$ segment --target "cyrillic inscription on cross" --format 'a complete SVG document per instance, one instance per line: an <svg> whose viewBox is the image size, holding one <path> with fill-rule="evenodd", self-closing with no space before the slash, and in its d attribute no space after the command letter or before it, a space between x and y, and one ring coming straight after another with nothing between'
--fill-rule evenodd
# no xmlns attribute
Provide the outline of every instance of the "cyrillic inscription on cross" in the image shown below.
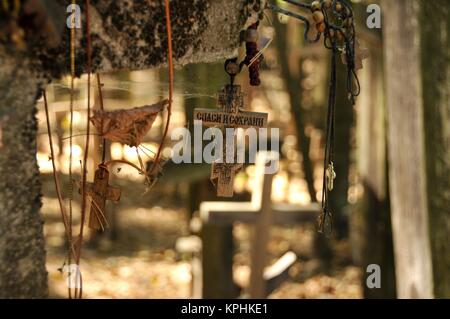
<svg viewBox="0 0 450 319"><path fill-rule="evenodd" d="M232 158L232 162L227 156L227 154L235 154L234 149L234 138L226 139L227 128L263 128L267 126L267 113L249 112L244 111L243 96L240 85L226 85L219 93L219 97L218 102L222 110L200 109L194 109L194 120L201 120L203 125L211 127L218 127L222 130L223 142L223 147L222 158L213 163L210 180L216 185L217 191L217 195L223 197L232 197L234 180L236 173L243 167L242 163L236 163L236 154Z"/></svg>

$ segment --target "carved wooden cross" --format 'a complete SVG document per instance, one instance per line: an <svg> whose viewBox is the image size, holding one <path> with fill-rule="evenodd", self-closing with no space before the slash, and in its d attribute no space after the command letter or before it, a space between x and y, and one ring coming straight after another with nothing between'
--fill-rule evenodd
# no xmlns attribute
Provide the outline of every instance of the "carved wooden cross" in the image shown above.
<svg viewBox="0 0 450 319"><path fill-rule="evenodd" d="M121 192L119 188L108 185L109 177L109 173L107 169L104 165L100 164L95 172L94 183L86 183L86 190L87 194L91 197L92 201L90 212L89 221L89 228L97 230L103 230L108 223L106 218L105 213L106 200L110 200L116 203L120 201Z"/></svg>
<svg viewBox="0 0 450 319"><path fill-rule="evenodd" d="M221 161L216 162L212 164L211 179L213 182L217 179L217 195L224 197L233 197L233 187L235 174L241 169L243 165L238 163L226 163L226 154L233 151L234 144L227 146L226 132L226 128L247 128L251 127L258 128L262 128L267 126L267 113L247 112L243 112L243 96L240 85L226 85L219 93L219 104L222 110L200 109L194 109L194 120L201 120L203 125L210 126L218 126L222 129L223 135L223 152Z"/></svg>

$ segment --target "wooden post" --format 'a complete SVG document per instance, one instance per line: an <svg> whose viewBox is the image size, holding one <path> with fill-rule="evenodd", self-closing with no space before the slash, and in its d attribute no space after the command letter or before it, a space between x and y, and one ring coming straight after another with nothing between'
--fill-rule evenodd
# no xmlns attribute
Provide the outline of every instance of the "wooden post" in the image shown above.
<svg viewBox="0 0 450 319"><path fill-rule="evenodd" d="M209 241L203 243L202 259L203 277L203 298L209 299L226 298L236 298L238 295L238 290L233 280L233 272L232 268L233 262L234 247L232 231L232 225L208 225L202 228L202 238L207 238Z"/></svg>
<svg viewBox="0 0 450 319"><path fill-rule="evenodd" d="M270 236L270 227L272 219L271 204L271 189L273 176L276 172L266 174L264 171L265 169L266 160L275 160L278 164L278 154L274 154L273 152L259 152L258 155L256 165L256 174L257 181L256 188L259 192L258 197L261 196L259 204L260 208L259 215L253 231L253 235L251 253L251 260L250 293L251 298L259 299L266 297L266 286L263 276L264 270L267 260L267 246Z"/></svg>
<svg viewBox="0 0 450 319"><path fill-rule="evenodd" d="M397 288L397 295L401 298L433 298L433 281L429 232L425 166L424 127L423 123L422 82L420 63L420 30L418 18L419 1L415 0L398 0L396 1L384 1L384 20L386 93L388 120L389 180L391 199L391 209L395 257Z"/></svg>

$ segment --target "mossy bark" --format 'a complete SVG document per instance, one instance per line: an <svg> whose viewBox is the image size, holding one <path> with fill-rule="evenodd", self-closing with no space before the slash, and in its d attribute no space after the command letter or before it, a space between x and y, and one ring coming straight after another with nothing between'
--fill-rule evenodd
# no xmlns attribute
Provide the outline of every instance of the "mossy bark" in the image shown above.
<svg viewBox="0 0 450 319"><path fill-rule="evenodd" d="M428 1L422 0L420 9L421 35L421 63L423 82L422 88L423 92L423 103L425 138L425 144L428 205L434 281L434 293L436 298L450 298L450 165L450 56L449 52L450 42L450 11L447 0L438 0Z"/></svg>
<svg viewBox="0 0 450 319"><path fill-rule="evenodd" d="M39 214L39 209L41 205L40 194L40 183L38 167L36 161L36 141L37 123L34 105L39 85L43 83L36 78L34 74L29 71L29 61L26 57L9 55L0 48L0 54L2 58L2 69L0 73L0 92L2 92L0 102L0 254L0 298L42 298L47 296L47 274L45 266L45 256L43 232L43 224Z"/></svg>

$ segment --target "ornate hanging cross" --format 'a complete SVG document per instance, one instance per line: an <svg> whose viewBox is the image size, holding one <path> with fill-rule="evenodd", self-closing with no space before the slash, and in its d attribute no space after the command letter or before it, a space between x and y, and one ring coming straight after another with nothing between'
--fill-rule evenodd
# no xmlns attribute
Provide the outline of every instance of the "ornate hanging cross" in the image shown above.
<svg viewBox="0 0 450 319"><path fill-rule="evenodd" d="M94 183L86 183L86 189L87 195L91 197L92 201L90 212L89 221L89 228L97 230L103 230L108 223L106 218L105 213L106 200L110 200L118 204L121 195L121 191L119 188L108 185L109 179L109 173L105 165L100 164L95 172Z"/></svg>
<svg viewBox="0 0 450 319"><path fill-rule="evenodd" d="M267 113L251 112L242 111L244 107L243 96L240 85L228 84L219 93L219 98L218 102L222 109L221 110L199 109L194 109L194 120L201 120L203 125L211 127L220 127L223 134L223 147L222 158L212 164L211 179L217 188L217 195L224 197L233 197L233 186L235 175L244 165L235 162L236 158L235 155L232 163L226 162L227 154L234 154L234 143L227 143L226 132L228 128L262 128L267 126Z"/></svg>

